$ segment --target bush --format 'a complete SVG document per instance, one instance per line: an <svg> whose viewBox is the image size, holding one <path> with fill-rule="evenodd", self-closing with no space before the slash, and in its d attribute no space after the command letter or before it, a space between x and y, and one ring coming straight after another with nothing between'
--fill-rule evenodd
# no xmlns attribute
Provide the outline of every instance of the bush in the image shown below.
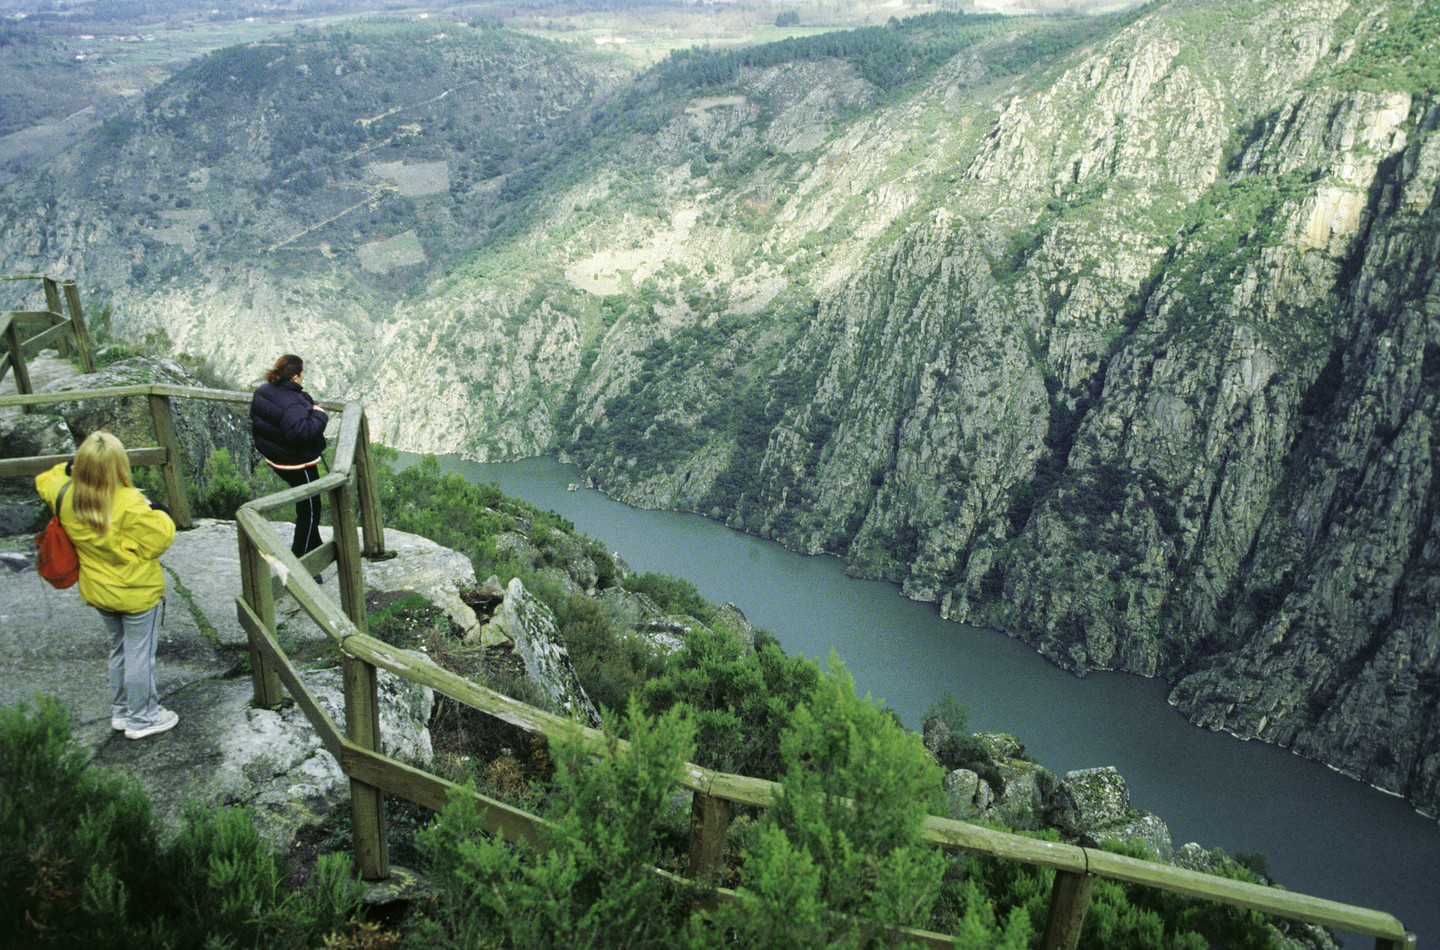
<svg viewBox="0 0 1440 950"><path fill-rule="evenodd" d="M667 613L688 616L708 625L714 622L713 607L699 592L693 583L682 578L648 572L627 577L622 582L622 587L629 591L646 595Z"/></svg>
<svg viewBox="0 0 1440 950"><path fill-rule="evenodd" d="M671 657L663 673L646 683L641 694L643 706L652 716L682 704L692 711L697 726L697 765L777 781L785 769L780 755L780 737L790 725L795 707L810 698L820 678L819 666L805 657L789 657L773 642L760 644L754 653L746 654L740 641L723 628L714 632L693 631L683 649Z"/></svg>
<svg viewBox="0 0 1440 950"><path fill-rule="evenodd" d="M781 742L785 768L782 793L761 819L758 841L741 868L742 902L724 907L716 916L717 925L733 934L737 946L878 946L891 941L892 929L928 925L947 862L944 852L924 841L921 835L927 804L939 789L941 774L916 735L905 730L890 713L869 698L855 697L853 678L832 654L828 672L819 680L807 705L798 708Z"/></svg>
<svg viewBox="0 0 1440 950"><path fill-rule="evenodd" d="M1210 947L1246 948L1250 950L1272 950L1278 943L1263 914L1245 909L1196 899L1165 891L1103 879L1096 882L1079 941L1080 950L1201 950ZM949 888L946 898L955 914L968 907L971 885L993 905L996 913L1011 916L1022 912L1033 930L1041 930L1047 917L1054 870L991 858L977 858L969 862L964 879ZM1102 843L1106 850L1135 857L1150 858L1143 846L1121 844L1112 840ZM1254 881L1243 869L1234 868L1220 872L1223 876ZM1059 841L1059 834L1052 830L1030 835L1042 840Z"/></svg>
<svg viewBox="0 0 1440 950"><path fill-rule="evenodd" d="M623 750L613 738L605 755L591 756L577 734L551 744L557 766L547 824L541 828L541 848L514 846L487 835L469 789L456 793L435 822L417 835L417 843L429 860L438 897L413 934L416 947L618 947L667 949L675 946L690 909L690 896L653 873L653 866L664 863L668 835L662 821L684 763L693 752L693 726L676 712L652 720L631 704L623 725L631 740ZM607 716L606 733L615 736L623 727L615 717Z"/></svg>
<svg viewBox="0 0 1440 950"><path fill-rule="evenodd" d="M636 636L622 635L594 599L553 590L540 576L524 578L525 585L551 607L577 676L592 701L599 707L618 712L626 708L632 696L638 692L648 680L663 673L665 662L647 642Z"/></svg>
<svg viewBox="0 0 1440 950"><path fill-rule="evenodd" d="M255 496L255 488L236 468L227 449L220 448L213 451L205 463L203 491L192 485L189 489L191 493L191 506L196 516L234 520L239 507L248 502Z"/></svg>
<svg viewBox="0 0 1440 950"><path fill-rule="evenodd" d="M324 855L313 883L301 891L286 891L286 877L269 845L260 839L248 814L240 809L207 810L192 804L174 841L163 842L148 799L134 783L118 773L87 766L88 754L72 740L67 713L52 699L38 696L35 703L0 709L0 946L137 950L172 947L235 946L300 950L349 931L360 904L361 886L351 877L347 855Z"/></svg>

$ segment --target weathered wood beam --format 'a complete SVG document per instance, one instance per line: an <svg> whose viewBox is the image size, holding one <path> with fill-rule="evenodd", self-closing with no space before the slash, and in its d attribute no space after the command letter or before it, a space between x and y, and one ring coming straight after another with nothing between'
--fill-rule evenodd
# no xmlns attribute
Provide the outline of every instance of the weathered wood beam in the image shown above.
<svg viewBox="0 0 1440 950"><path fill-rule="evenodd" d="M729 801L698 791L692 795L691 812L691 827L688 860L685 876L692 879L706 880L722 865L729 826Z"/></svg>
<svg viewBox="0 0 1440 950"><path fill-rule="evenodd" d="M65 455L38 456L16 459L0 459L0 477L32 476L48 470L57 464L70 461L74 453ZM132 467L143 466L164 465L168 452L162 447L142 447L125 451Z"/></svg>
<svg viewBox="0 0 1440 950"><path fill-rule="evenodd" d="M260 636L254 635L251 626L261 631L273 631L275 627L274 597L270 586L270 567L252 538L243 532L238 532L239 558L241 571L242 597L247 607L239 616L240 623L253 635L247 637L251 667L252 686L255 704L260 708L273 709L283 701L284 695L277 669L279 659L268 655Z"/></svg>
<svg viewBox="0 0 1440 950"><path fill-rule="evenodd" d="M1054 879L1046 923L1040 942L1040 950L1074 950L1078 945L1085 917L1088 910L1096 879L1093 875L1059 870Z"/></svg>
<svg viewBox="0 0 1440 950"><path fill-rule="evenodd" d="M93 347L89 334L77 285L74 280L66 280L62 287L68 313L70 326L77 348L82 367L85 373L93 373L95 369L93 354Z"/></svg>
<svg viewBox="0 0 1440 950"><path fill-rule="evenodd" d="M363 880L379 880L389 876L388 840L386 830L382 789L352 774L350 781L352 828L352 841L358 873ZM378 751L380 747L380 733L376 667L358 658L344 655L342 665L346 726L346 737L353 746L369 751Z"/></svg>
<svg viewBox="0 0 1440 950"><path fill-rule="evenodd" d="M194 526L190 515L186 488L180 472L181 458L178 436L176 431L170 397L153 393L147 396L157 443L168 452L161 469L172 517L177 527L187 529Z"/></svg>

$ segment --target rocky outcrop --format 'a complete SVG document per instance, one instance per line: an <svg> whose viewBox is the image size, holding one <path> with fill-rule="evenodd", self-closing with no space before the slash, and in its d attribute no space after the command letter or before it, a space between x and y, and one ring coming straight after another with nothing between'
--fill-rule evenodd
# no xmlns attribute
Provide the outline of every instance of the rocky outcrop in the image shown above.
<svg viewBox="0 0 1440 950"><path fill-rule="evenodd" d="M104 430L117 436L129 448L157 445L151 405L144 395L44 404L28 415L10 411L0 418L0 449L6 457L48 454L72 454L78 443L94 431ZM264 462L252 443L247 404L233 405L205 400L171 399L173 424L188 482L202 495L208 488L213 474L207 465L215 451L224 449L236 472L247 474ZM139 356L122 359L85 375L48 350L33 360L32 372L36 393L51 394L160 384L172 386L204 388L204 384L180 363L164 357ZM38 502L30 497L19 501L22 507L34 507ZM18 510L8 517L23 520L23 513Z"/></svg>
<svg viewBox="0 0 1440 950"><path fill-rule="evenodd" d="M1114 840L1126 844L1140 844L1157 860L1170 862L1175 853L1168 827L1158 816L1132 808L1127 784L1121 774L1111 766L1067 772L1048 805L1050 822L1092 841Z"/></svg>
<svg viewBox="0 0 1440 950"><path fill-rule="evenodd" d="M1219 849L1207 849L1194 842L1175 847L1169 829L1161 817L1133 807L1124 777L1113 766L1071 771L1059 782L1049 770L1029 760L1017 738L1004 734L957 735L940 717L932 716L923 724L922 737L925 747L945 771L941 787L947 816L960 821L996 824L1023 830L1053 829L1065 840L1086 847L1140 846L1150 859L1209 874L1233 875L1240 869L1257 870ZM1285 920L1270 930L1276 946L1312 950L1336 950L1336 940L1322 927ZM1257 871L1260 882L1270 884L1267 876Z"/></svg>
<svg viewBox="0 0 1440 950"><path fill-rule="evenodd" d="M1168 828L1160 817L1132 808L1126 780L1112 766L1073 771L1058 781L1052 772L1027 757L1021 744L1012 736L1001 734L956 735L938 716L928 718L921 733L926 748L945 771L942 788L949 817L963 821L1000 824L1020 830L1055 829L1066 839L1091 847L1107 841L1141 845L1155 859L1169 863L1176 854Z"/></svg>
<svg viewBox="0 0 1440 950"><path fill-rule="evenodd" d="M600 726L599 714L577 678L550 608L529 594L518 577L508 583L504 603L491 623L500 627L513 643L516 654L523 660L527 675L541 690L544 695L561 709L591 726Z"/></svg>
<svg viewBox="0 0 1440 950"><path fill-rule="evenodd" d="M180 724L162 737L130 742L111 729L105 671L108 642L101 636L93 609L83 604L74 589L57 591L40 581L22 555L0 572L0 701L10 706L33 700L37 691L56 698L69 712L79 739L93 751L94 762L123 771L145 789L162 821L177 827L188 803L248 806L265 837L283 851L299 827L320 820L349 798L349 784L297 705L288 702L275 709L254 709L254 688L244 666L247 638L236 617L235 600L239 592L238 548L234 523L202 518L193 529L181 532L161 560L168 588L155 675L162 703L179 714ZM382 750L405 760L426 761L430 753L431 691L381 672L379 690ZM288 648L297 653L318 654L329 641L287 597L276 603ZM332 720L344 728L344 704L339 671L325 664L302 665L300 675ZM365 563L369 589L405 583L408 566L423 575L423 560L398 532L386 535L405 549L392 561ZM0 536L0 550L21 554L29 538ZM371 576L369 567L383 563L387 577Z"/></svg>

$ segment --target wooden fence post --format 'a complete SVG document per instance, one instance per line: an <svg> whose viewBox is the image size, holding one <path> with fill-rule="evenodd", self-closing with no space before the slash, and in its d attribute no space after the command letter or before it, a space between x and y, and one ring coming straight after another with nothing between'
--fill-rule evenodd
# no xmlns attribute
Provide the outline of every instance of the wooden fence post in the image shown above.
<svg viewBox="0 0 1440 950"><path fill-rule="evenodd" d="M1418 942L1417 935L1408 932L1403 940L1394 940L1381 937L1377 938L1376 943L1376 950L1415 950Z"/></svg>
<svg viewBox="0 0 1440 950"><path fill-rule="evenodd" d="M239 544L242 591L244 599L254 613L271 632L275 631L274 598L269 565L242 526L237 532ZM274 708L284 699L282 684L276 671L255 644L253 638L246 637L249 641L249 652L255 704L262 708Z"/></svg>
<svg viewBox="0 0 1440 950"><path fill-rule="evenodd" d="M363 556L370 558L385 557L383 520L381 514L368 426L368 418L362 411L356 448L355 467L361 527L364 535Z"/></svg>
<svg viewBox="0 0 1440 950"><path fill-rule="evenodd" d="M52 277L42 277L41 281L47 310L58 317L63 315L63 311L60 294L57 283ZM69 338L62 334L59 338L57 344L57 351L60 357L67 358L69 354Z"/></svg>
<svg viewBox="0 0 1440 950"><path fill-rule="evenodd" d="M172 517L178 527L184 529L193 527L188 507L188 501L179 470L181 461L172 408L169 396L152 393L148 396L157 441L167 452L167 461L161 466Z"/></svg>
<svg viewBox="0 0 1440 950"><path fill-rule="evenodd" d="M342 609L362 634L368 629L359 541L350 483L347 479L330 492L331 514ZM385 824L383 794L378 787L350 778L354 857L358 874L364 880L380 880L389 876L388 842ZM357 658L344 656L343 669L347 738L369 751L380 751L379 710L377 692L378 675L375 666Z"/></svg>
<svg viewBox="0 0 1440 950"><path fill-rule="evenodd" d="M729 824L729 801L697 791L693 793L691 811L691 827L688 862L685 876L692 879L705 879L722 863Z"/></svg>
<svg viewBox="0 0 1440 950"><path fill-rule="evenodd" d="M15 374L16 392L25 396L34 392L25 359L17 326L12 318L4 327L4 336L8 350L8 359ZM27 403L22 406L22 414L28 414L34 412L34 407Z"/></svg>
<svg viewBox="0 0 1440 950"><path fill-rule="evenodd" d="M389 876L388 844L385 826L383 795L378 787L350 778L353 845L357 873L363 880L380 880ZM372 664L346 655L343 659L343 672L347 739L365 749L379 752L380 740L377 692L377 670Z"/></svg>
<svg viewBox="0 0 1440 950"><path fill-rule="evenodd" d="M1056 871L1047 920L1040 944L1041 950L1076 950L1096 879L1095 875L1066 871Z"/></svg>
<svg viewBox="0 0 1440 950"><path fill-rule="evenodd" d="M92 344L89 337L82 305L75 280L67 280L62 284L71 326L83 369L87 373L93 373L95 369Z"/></svg>
<svg viewBox="0 0 1440 950"><path fill-rule="evenodd" d="M361 632L368 632L368 620L365 602L365 590L352 492L348 480L330 491L331 516L341 605L348 617Z"/></svg>

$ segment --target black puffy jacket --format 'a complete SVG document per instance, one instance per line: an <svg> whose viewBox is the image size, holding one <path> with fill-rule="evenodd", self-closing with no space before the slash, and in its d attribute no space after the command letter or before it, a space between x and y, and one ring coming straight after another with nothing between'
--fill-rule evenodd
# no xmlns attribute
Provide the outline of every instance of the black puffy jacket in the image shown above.
<svg viewBox="0 0 1440 950"><path fill-rule="evenodd" d="M279 383L264 383L254 393L250 412L253 438L256 447L269 461L281 465L305 465L319 458L327 443L324 433L329 417L323 410L314 410L314 399L292 380Z"/></svg>

